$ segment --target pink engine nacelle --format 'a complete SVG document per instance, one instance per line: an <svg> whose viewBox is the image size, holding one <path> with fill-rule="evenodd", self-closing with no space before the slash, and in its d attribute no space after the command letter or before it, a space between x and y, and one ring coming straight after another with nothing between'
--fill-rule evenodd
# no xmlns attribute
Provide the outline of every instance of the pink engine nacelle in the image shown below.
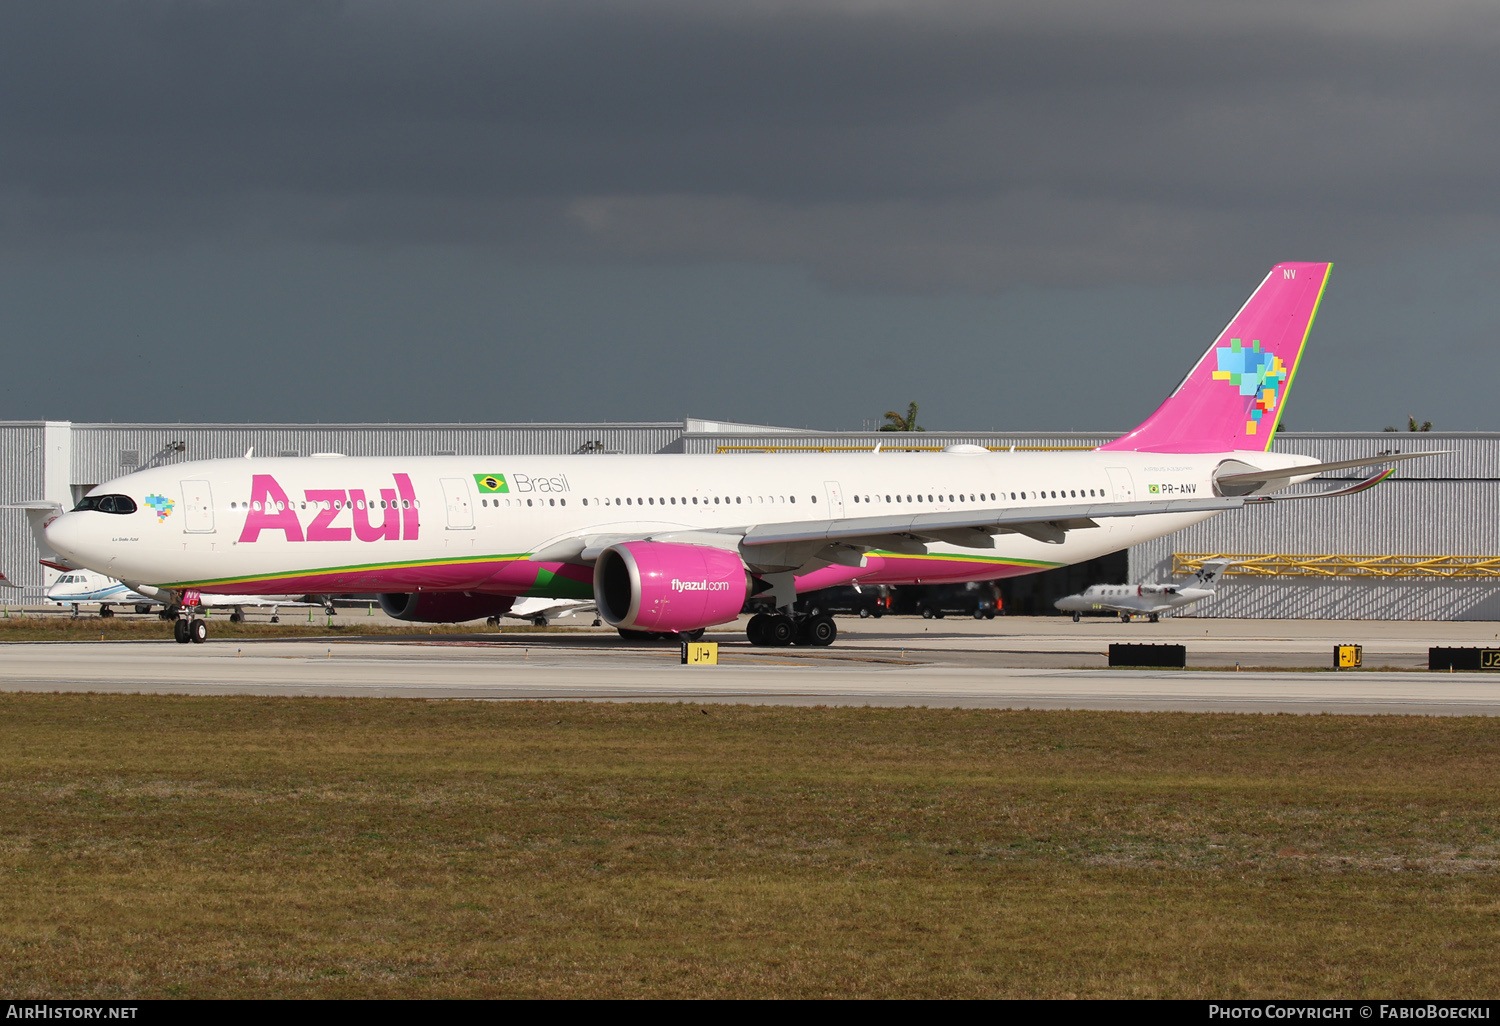
<svg viewBox="0 0 1500 1026"><path fill-rule="evenodd" d="M613 627L654 632L682 632L719 624L735 619L749 594L751 579L737 553L700 545L660 542L625 542L605 548L595 564L594 586L597 608L602 618Z"/></svg>

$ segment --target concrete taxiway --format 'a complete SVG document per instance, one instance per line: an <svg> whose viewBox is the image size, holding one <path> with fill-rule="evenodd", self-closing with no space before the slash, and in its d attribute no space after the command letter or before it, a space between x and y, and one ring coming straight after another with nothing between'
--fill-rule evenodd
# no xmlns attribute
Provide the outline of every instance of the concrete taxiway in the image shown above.
<svg viewBox="0 0 1500 1026"><path fill-rule="evenodd" d="M1495 624L1176 620L1154 625L1049 618L972 621L889 618L878 621L840 620L845 633L833 649L757 649L725 631L718 667L681 666L674 646L633 646L607 632L407 636L376 641L314 636L292 640L213 640L203 645L176 645L169 641L12 644L0 647L0 690L381 697L492 700L580 700L1003 708L1500 715L1500 675L1425 672L1427 645L1497 645ZM1187 644L1190 665L1225 669L1176 671L1108 670L1105 654L1110 641L1167 641ZM1306 669L1330 665L1334 643L1364 643L1366 665L1384 668L1351 673ZM1303 667L1299 670L1267 671L1268 666Z"/></svg>

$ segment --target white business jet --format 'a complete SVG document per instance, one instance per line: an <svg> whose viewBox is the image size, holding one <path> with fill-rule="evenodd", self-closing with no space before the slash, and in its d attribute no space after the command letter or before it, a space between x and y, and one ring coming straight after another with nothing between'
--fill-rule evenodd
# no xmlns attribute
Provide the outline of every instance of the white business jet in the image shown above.
<svg viewBox="0 0 1500 1026"><path fill-rule="evenodd" d="M1123 621L1128 623L1133 615L1146 615L1152 623L1158 622L1160 614L1182 608L1215 594L1219 578L1232 560L1205 561L1189 584L1094 585L1079 594L1058 599L1054 607L1065 612L1072 612L1074 622L1079 622L1082 613L1106 611L1118 613Z"/></svg>
<svg viewBox="0 0 1500 1026"><path fill-rule="evenodd" d="M520 597L594 600L600 617L628 638L689 637L736 619L748 596L767 598L774 611L751 617L746 634L753 645L831 644L837 632L832 616L796 612L796 593L837 585L966 582L1029 574L1098 557L1185 528L1226 510L1273 503L1272 493L1330 470L1381 465L1427 453L1384 454L1323 464L1308 456L1268 451L1329 271L1328 263L1278 263L1160 407L1132 432L1091 452L992 452L968 445L940 453L644 455L245 458L183 463L135 472L97 486L70 511L43 521L43 558L173 594L334 594L376 592L388 615L418 622L455 622L501 615ZM185 610L175 628L178 641L204 641L207 625ZM1068 381L1038 382L1066 395ZM1136 363L1161 354L1136 352Z"/></svg>
<svg viewBox="0 0 1500 1026"><path fill-rule="evenodd" d="M114 615L113 605L133 606L137 613L149 613L153 605L163 606L164 615L175 616L177 602L186 600L190 609L229 608L231 622L245 621L245 608L269 608L271 622L278 622L280 606L323 606L331 609L328 603L313 603L276 596L203 594L180 596L142 585L143 594L116 580L90 570L81 569L64 572L47 590L46 599L57 605L71 605L76 610L79 605L99 603L99 616L108 618Z"/></svg>

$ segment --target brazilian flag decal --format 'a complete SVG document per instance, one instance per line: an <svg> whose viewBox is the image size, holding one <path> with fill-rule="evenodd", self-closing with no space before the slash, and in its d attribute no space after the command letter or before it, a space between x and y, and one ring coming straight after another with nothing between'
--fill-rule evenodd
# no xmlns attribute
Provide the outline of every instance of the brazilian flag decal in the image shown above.
<svg viewBox="0 0 1500 1026"><path fill-rule="evenodd" d="M479 493L484 494L508 493L509 489L504 474L476 474L475 478Z"/></svg>

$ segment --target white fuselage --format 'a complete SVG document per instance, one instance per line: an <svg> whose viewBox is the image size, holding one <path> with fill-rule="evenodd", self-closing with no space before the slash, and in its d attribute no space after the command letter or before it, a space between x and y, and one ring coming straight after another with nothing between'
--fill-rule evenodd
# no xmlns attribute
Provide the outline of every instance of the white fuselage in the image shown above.
<svg viewBox="0 0 1500 1026"><path fill-rule="evenodd" d="M909 514L1071 505L1105 508L1114 503L1213 496L1213 470L1229 458L1265 468L1311 464L1307 457L1270 453L1172 454L1090 451L1086 452L908 453L709 455L244 458L185 463L139 472L97 486L90 495L126 494L138 508L127 515L90 510L66 513L46 527L47 541L71 562L132 583L206 592L283 594L434 590L582 598L591 594L588 567L546 556L566 539L601 536L639 538L694 532L731 536L753 526ZM1096 526L1068 530L1061 542L1042 541L1019 533L1000 533L991 549L932 543L909 552L872 551L847 577L872 583L979 580L1024 574L1090 559L1199 522L1213 513L1194 512L1099 518Z"/></svg>

